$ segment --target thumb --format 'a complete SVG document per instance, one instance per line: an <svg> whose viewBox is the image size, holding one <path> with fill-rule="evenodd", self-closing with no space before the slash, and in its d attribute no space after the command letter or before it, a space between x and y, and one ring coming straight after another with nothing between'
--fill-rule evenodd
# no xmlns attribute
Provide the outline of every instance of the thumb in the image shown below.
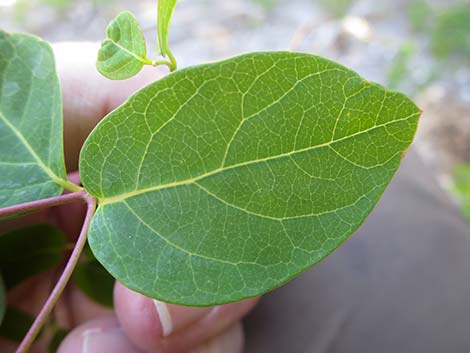
<svg viewBox="0 0 470 353"><path fill-rule="evenodd" d="M136 76L130 79L121 81L112 81L100 75L95 66L99 44L90 42L62 42L53 45L57 69L61 82L63 97L65 157L68 171L77 171L79 152L84 141L96 124L107 114L121 104L133 93L140 88L162 77L164 72L156 68L147 66Z"/></svg>
<svg viewBox="0 0 470 353"><path fill-rule="evenodd" d="M220 306L199 308L167 304L150 299L125 287L118 282L115 287L114 298L116 315L122 328L131 342L145 352L152 353L166 353L187 352L219 336L232 327L246 315L254 307L258 300L254 298Z"/></svg>

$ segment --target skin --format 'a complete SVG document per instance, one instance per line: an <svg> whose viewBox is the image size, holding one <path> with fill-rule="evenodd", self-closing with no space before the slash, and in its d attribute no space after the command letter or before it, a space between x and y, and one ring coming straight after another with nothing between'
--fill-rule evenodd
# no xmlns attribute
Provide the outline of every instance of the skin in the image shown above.
<svg viewBox="0 0 470 353"><path fill-rule="evenodd" d="M72 330L59 347L58 353L239 353L243 350L243 334L240 321L256 304L257 298L221 306L205 308L195 308L159 303L116 283L114 293L115 311L98 306L69 284L53 313L54 318L62 327ZM54 47L63 92L64 112L64 139L67 170L77 171L80 147L97 122L139 88L161 77L163 72L148 66L136 77L125 81L111 81L99 75L94 66L98 45L90 43L61 43ZM1 232L20 226L42 222L48 222L60 226L73 241L78 234L82 223L85 209L83 204L71 204L36 213L27 217L3 222ZM37 313L60 273L59 269L26 281L9 292L9 304L32 314ZM47 353L47 332L31 349L32 353ZM0 351L4 353L14 352L16 344L0 340ZM76 171L68 176L75 182L80 182Z"/></svg>

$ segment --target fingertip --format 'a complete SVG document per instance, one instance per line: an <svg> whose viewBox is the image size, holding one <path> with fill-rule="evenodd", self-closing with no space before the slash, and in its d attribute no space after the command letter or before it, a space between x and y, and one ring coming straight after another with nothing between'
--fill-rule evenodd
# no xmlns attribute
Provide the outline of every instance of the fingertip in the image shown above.
<svg viewBox="0 0 470 353"><path fill-rule="evenodd" d="M122 327L133 342L138 343L141 348L148 349L155 339L163 336L163 328L155 311L155 307L150 299L128 289L117 281L114 288L114 303L116 315Z"/></svg>
<svg viewBox="0 0 470 353"><path fill-rule="evenodd" d="M122 329L119 326L119 324L115 317L109 316L96 319L88 322L74 329L64 340L56 353L142 353L142 351L135 347L129 340Z"/></svg>
<svg viewBox="0 0 470 353"><path fill-rule="evenodd" d="M257 302L258 298L249 299L235 303L213 307L198 308L161 303L133 291L125 287L121 283L116 283L114 297L116 314L121 326L133 343L145 352L159 352L164 353L185 352L207 340L218 335L229 327L233 325L251 310Z"/></svg>
<svg viewBox="0 0 470 353"><path fill-rule="evenodd" d="M219 335L209 340L201 345L195 349L190 351L189 353L242 353L244 346L244 335L243 328L240 322L238 322L225 331Z"/></svg>
<svg viewBox="0 0 470 353"><path fill-rule="evenodd" d="M166 344L165 338L181 330L199 320L211 312L211 308L197 308L168 304L151 299L127 288L118 282L116 282L114 294L115 310L121 325L132 341L142 349L147 351L152 352Z"/></svg>

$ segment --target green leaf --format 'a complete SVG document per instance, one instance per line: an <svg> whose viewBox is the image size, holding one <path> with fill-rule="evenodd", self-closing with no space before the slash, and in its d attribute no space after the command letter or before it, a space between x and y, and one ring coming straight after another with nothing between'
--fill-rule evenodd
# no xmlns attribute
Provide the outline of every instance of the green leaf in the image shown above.
<svg viewBox="0 0 470 353"><path fill-rule="evenodd" d="M59 81L56 73L53 53L51 47L45 42L35 37L22 34L9 34L0 30L0 208L11 205L58 195L62 192L62 186L67 185L63 153L62 124L62 101Z"/></svg>
<svg viewBox="0 0 470 353"><path fill-rule="evenodd" d="M158 31L157 51L163 56L172 56L171 52L169 48L169 30L172 16L174 9L176 5L176 0L158 0L157 33Z"/></svg>
<svg viewBox="0 0 470 353"><path fill-rule="evenodd" d="M6 297L6 292L3 280L1 273L0 274L0 327L1 325L5 314L6 304L7 306Z"/></svg>
<svg viewBox="0 0 470 353"><path fill-rule="evenodd" d="M19 229L0 236L0 267L2 271L4 281L7 288L12 288L22 281L35 275L49 270L59 265L63 258L64 252L67 248L65 235L58 229L50 225L43 224Z"/></svg>
<svg viewBox="0 0 470 353"><path fill-rule="evenodd" d="M230 302L262 294L286 282L326 257L359 227L373 208L399 166L402 157L414 137L420 111L407 97L365 80L351 70L325 59L307 54L283 52L249 54L216 63L180 70L144 88L104 119L89 136L81 152L80 167L82 181L88 191L99 199L99 207L92 223L89 235L90 245L98 260L123 284L148 296L168 302L199 306Z"/></svg>
<svg viewBox="0 0 470 353"><path fill-rule="evenodd" d="M129 78L137 74L145 64L153 64L146 56L146 46L144 37L139 25L134 15L129 12L121 12L108 26L106 31L107 39L102 42L101 47L98 53L97 66L98 71L106 77L116 80L120 80Z"/></svg>
<svg viewBox="0 0 470 353"><path fill-rule="evenodd" d="M9 306L6 310L4 321L0 327L0 336L14 342L21 342L24 337L35 320L28 314L22 311L15 308Z"/></svg>
<svg viewBox="0 0 470 353"><path fill-rule="evenodd" d="M78 265L74 273L74 282L87 296L103 306L109 307L113 307L113 295L114 279L104 268L98 261L88 261L90 262L85 262Z"/></svg>

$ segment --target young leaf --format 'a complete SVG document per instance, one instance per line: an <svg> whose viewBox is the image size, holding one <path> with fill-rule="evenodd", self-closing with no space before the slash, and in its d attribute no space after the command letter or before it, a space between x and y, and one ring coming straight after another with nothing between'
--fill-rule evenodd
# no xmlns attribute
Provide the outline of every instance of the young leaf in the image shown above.
<svg viewBox="0 0 470 353"><path fill-rule="evenodd" d="M157 51L163 56L172 56L171 52L169 48L169 30L172 16L174 9L176 5L176 0L158 0L157 30L158 34L157 47Z"/></svg>
<svg viewBox="0 0 470 353"><path fill-rule="evenodd" d="M146 56L146 46L144 37L139 25L134 15L126 11L119 14L108 26L106 31L107 39L102 42L98 55L97 66L98 71L106 77L116 80L120 80L129 78L137 74L145 64L153 64Z"/></svg>
<svg viewBox="0 0 470 353"><path fill-rule="evenodd" d="M62 101L59 82L56 72L52 49L47 43L35 37L22 34L9 34L0 30L0 208L20 203L60 195L63 186L67 185L63 153L62 128Z"/></svg>
<svg viewBox="0 0 470 353"><path fill-rule="evenodd" d="M1 273L0 274L0 327L1 325L5 314L6 304L6 292Z"/></svg>
<svg viewBox="0 0 470 353"><path fill-rule="evenodd" d="M2 271L4 281L7 288L12 288L22 281L42 272L49 270L59 265L63 258L63 255L66 248L66 236L58 229L50 225L42 224L16 230L0 236L0 267Z"/></svg>
<svg viewBox="0 0 470 353"><path fill-rule="evenodd" d="M180 70L144 88L104 119L89 136L81 152L80 169L83 183L89 192L98 198L100 205L92 222L89 237L90 245L98 260L123 284L146 295L165 301L188 305L214 305L259 295L284 283L326 257L352 234L370 213L399 166L401 158L413 139L420 113L415 104L403 95L366 81L352 71L331 61L307 54L280 52L249 54L216 63Z"/></svg>
<svg viewBox="0 0 470 353"><path fill-rule="evenodd" d="M113 295L114 279L103 267L97 260L82 263L78 265L74 273L74 282L87 296L103 306L113 307Z"/></svg>

